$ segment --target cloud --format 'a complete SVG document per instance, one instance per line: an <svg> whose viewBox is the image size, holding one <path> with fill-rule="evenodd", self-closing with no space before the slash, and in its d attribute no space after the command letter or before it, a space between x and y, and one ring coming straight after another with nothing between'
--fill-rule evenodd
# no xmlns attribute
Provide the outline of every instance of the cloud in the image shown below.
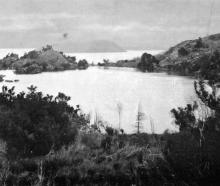
<svg viewBox="0 0 220 186"><path fill-rule="evenodd" d="M14 42L26 44L30 43L38 45L44 40L58 42L62 37L63 33L68 33L68 40L73 40L77 41L93 39L101 39L114 40L120 42L125 48L133 46L141 48L149 44L149 46L156 45L160 47L162 41L168 48L171 44L181 40L188 39L205 35L209 29L211 33L219 32L220 28L220 12L216 10L220 7L220 0L213 0L214 4L212 17L210 19L210 10L211 6L210 1L204 0L130 0L123 1L113 0L24 0L0 0L0 3L4 6L0 6L0 45L11 43L10 39L12 33ZM211 19L211 24L208 23Z"/></svg>
<svg viewBox="0 0 220 186"><path fill-rule="evenodd" d="M51 22L47 20L34 21L31 19L7 19L3 21L1 19L0 23L3 22L5 22L5 24L0 24L0 31L18 32L21 31L36 30L40 28L45 28L43 29L52 28L50 29L54 28L54 24Z"/></svg>

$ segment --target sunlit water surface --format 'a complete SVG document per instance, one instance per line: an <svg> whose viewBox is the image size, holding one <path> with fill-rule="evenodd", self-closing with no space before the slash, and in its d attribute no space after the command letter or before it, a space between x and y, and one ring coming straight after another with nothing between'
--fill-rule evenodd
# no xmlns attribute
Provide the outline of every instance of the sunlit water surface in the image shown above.
<svg viewBox="0 0 220 186"><path fill-rule="evenodd" d="M11 70L0 71L0 74L6 75L5 79L11 79L9 80L19 79L19 82L13 83L1 82L0 85L16 86L16 92L23 91L27 91L27 87L31 85L37 86L40 91L54 95L57 95L58 92L62 92L71 97L70 105L74 105L79 104L85 113L91 113L93 119L95 112L113 127L118 127L119 119L117 105L120 104L122 108L121 115L121 126L127 133L135 132L135 125L138 109L138 105L141 105L141 110L145 115L143 122L143 131L147 132L151 132L150 119L154 124L154 131L160 133L167 129L174 130L176 129L172 123L173 119L170 113L170 110L179 106L183 106L193 101L195 96L193 88L193 80L185 77L167 75L164 73L144 73L138 72L134 69L124 68L112 68L106 69L95 67L91 67L86 70L76 70L60 72L49 72L33 75L15 75Z"/></svg>
<svg viewBox="0 0 220 186"><path fill-rule="evenodd" d="M107 59L111 62L115 62L119 60L127 60L139 57L145 52L149 53L153 55L157 54L162 52L162 50L127 50L129 51L121 52L117 52L95 53L65 53L66 55L71 56L75 56L77 60L86 59L89 63L93 63L96 64L100 62L103 62L103 59ZM7 55L9 53L15 53L19 55L20 58L25 53L35 49L15 49L17 48L12 49L8 48L10 49L5 48L7 49L0 49L0 59L1 59Z"/></svg>

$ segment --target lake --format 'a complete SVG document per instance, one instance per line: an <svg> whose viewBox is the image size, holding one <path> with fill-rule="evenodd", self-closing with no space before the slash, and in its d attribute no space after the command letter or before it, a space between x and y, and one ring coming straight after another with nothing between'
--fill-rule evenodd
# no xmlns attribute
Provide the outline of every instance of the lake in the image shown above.
<svg viewBox="0 0 220 186"><path fill-rule="evenodd" d="M163 52L162 50L127 50L129 51L121 52L115 52L97 53L64 53L67 55L76 57L77 61L82 59L86 59L89 63L93 63L96 64L99 62L103 62L103 59L107 59L111 62L115 62L118 60L122 60L131 59L139 57L145 52L149 53L153 55ZM19 55L20 58L26 52L28 52L35 49L18 49L14 48L16 49L0 49L0 59L1 59L7 55L9 53L15 53Z"/></svg>
<svg viewBox="0 0 220 186"><path fill-rule="evenodd" d="M97 67L90 67L86 70L77 70L58 72L48 72L32 75L15 75L12 70L0 71L0 74L6 75L5 79L19 79L19 82L15 83L11 83L1 82L0 85L16 86L16 92L21 91L26 91L28 86L33 85L37 86L39 90L56 96L58 92L62 92L71 97L70 103L72 106L79 104L85 113L90 113L93 118L96 113L104 120L108 122L111 126L118 128L119 119L117 105L121 104L121 127L128 133L136 132L135 125L139 104L145 116L142 122L143 123L143 127L142 131L151 132L151 122L154 123L154 132L161 133L166 129L177 130L172 123L173 119L170 113L171 109L191 103L194 100L195 96L193 85L193 80L189 78L178 76L168 75L164 73L142 73L130 68L113 68L105 69Z"/></svg>

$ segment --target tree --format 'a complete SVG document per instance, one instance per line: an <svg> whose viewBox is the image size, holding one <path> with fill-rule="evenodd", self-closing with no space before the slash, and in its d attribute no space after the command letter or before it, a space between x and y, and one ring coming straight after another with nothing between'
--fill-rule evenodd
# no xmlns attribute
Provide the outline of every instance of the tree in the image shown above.
<svg viewBox="0 0 220 186"><path fill-rule="evenodd" d="M46 45L46 47L43 47L42 50L43 51L45 52L49 50L53 49L52 46L53 45Z"/></svg>
<svg viewBox="0 0 220 186"><path fill-rule="evenodd" d="M122 104L120 102L117 104L117 108L119 120L119 132L121 129L121 118L122 108Z"/></svg>
<svg viewBox="0 0 220 186"><path fill-rule="evenodd" d="M138 69L144 72L148 71L149 72L153 72L155 68L155 65L158 65L159 61L153 56L150 54L144 53L141 57L141 59L137 66Z"/></svg>
<svg viewBox="0 0 220 186"><path fill-rule="evenodd" d="M194 113L194 111L197 107L195 102L194 105L189 104L184 108L179 107L178 109L172 109L171 112L175 118L175 123L179 128L180 131L187 130L191 130L194 126L195 128L196 119Z"/></svg>
<svg viewBox="0 0 220 186"><path fill-rule="evenodd" d="M196 41L195 48L202 48L204 45L202 40L200 36Z"/></svg>
<svg viewBox="0 0 220 186"><path fill-rule="evenodd" d="M210 81L216 82L220 82L220 55L219 51L215 50L217 51L212 52L214 53L210 55L205 55L200 61L200 75L201 77Z"/></svg>
<svg viewBox="0 0 220 186"><path fill-rule="evenodd" d="M36 50L35 50L28 52L27 56L32 59L34 59L38 58L39 54Z"/></svg>
<svg viewBox="0 0 220 186"><path fill-rule="evenodd" d="M136 126L135 126L137 129L137 134L139 134L143 128L143 121L145 117L145 115L142 111L140 102L138 105L138 110L136 122Z"/></svg>
<svg viewBox="0 0 220 186"><path fill-rule="evenodd" d="M210 81L212 82L208 81L198 80L200 81L195 81L194 84L195 91L198 97L201 102L210 112L205 114L201 113L203 114L202 118L197 118L196 119L194 110L198 110L198 106L197 102L194 102L194 104L189 104L184 108L172 109L171 112L175 118L175 124L179 127L180 131L189 131L193 133L200 141L200 146L203 146L203 144L205 140L205 133L219 132L220 130L220 98L216 95L217 90L217 86L216 82Z"/></svg>
<svg viewBox="0 0 220 186"><path fill-rule="evenodd" d="M83 60L79 60L78 65L78 69L87 69L88 67L88 63L84 58Z"/></svg>

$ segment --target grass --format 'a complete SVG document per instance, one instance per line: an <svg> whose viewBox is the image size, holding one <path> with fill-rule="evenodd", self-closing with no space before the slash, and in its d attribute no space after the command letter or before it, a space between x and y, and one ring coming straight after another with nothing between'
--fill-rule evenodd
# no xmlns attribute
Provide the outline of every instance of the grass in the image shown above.
<svg viewBox="0 0 220 186"><path fill-rule="evenodd" d="M111 136L92 130L87 131L80 131L74 143L55 152L51 151L47 156L28 159L22 159L11 162L5 161L1 163L1 169L0 174L1 184L8 186L14 185L23 186L29 185L34 186L52 186L91 185L138 185L136 186L148 185L209 185L207 180L217 178L218 168L219 162L218 158L220 154L217 149L211 149L218 146L218 142L212 142L219 138L219 134L214 134L210 136L206 135L209 149L209 157L204 158L199 149L199 142L188 132L170 134L168 133L161 135L141 133L128 135L124 134L116 134ZM107 151L102 145L102 141L110 137L111 146Z"/></svg>

